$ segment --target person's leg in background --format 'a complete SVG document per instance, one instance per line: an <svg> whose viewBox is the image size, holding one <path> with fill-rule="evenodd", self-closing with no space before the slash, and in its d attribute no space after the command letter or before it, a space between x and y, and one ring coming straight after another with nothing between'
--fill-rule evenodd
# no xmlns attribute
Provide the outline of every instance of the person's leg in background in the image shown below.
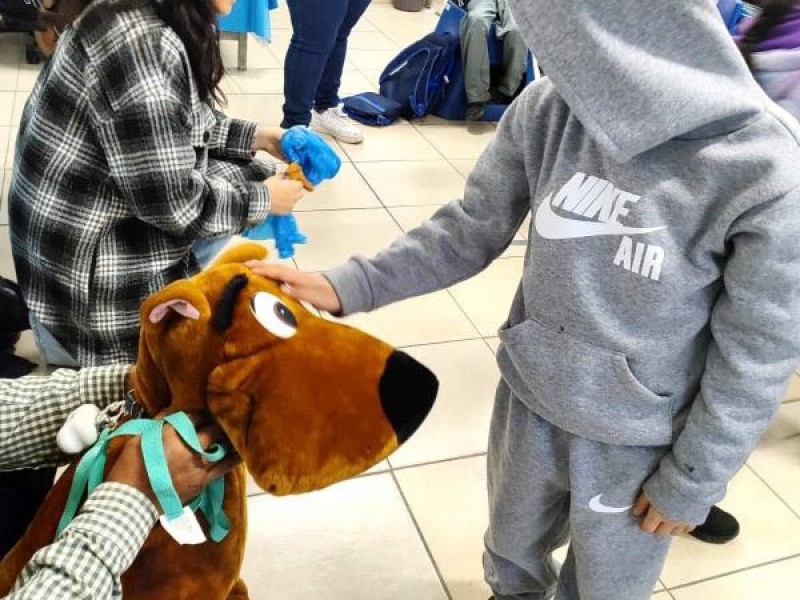
<svg viewBox="0 0 800 600"><path fill-rule="evenodd" d="M500 93L509 99L513 98L519 87L527 68L528 49L525 44L520 31L507 5L506 0L499 0L499 24L497 30L498 37L503 37L503 75L499 89Z"/></svg>
<svg viewBox="0 0 800 600"><path fill-rule="evenodd" d="M360 143L363 139L363 134L360 128L346 116L339 106L340 100L338 95L346 54L349 35L354 27L369 5L372 0L348 0L347 12L344 19L339 26L334 47L330 53L317 89L314 106L316 111L312 115L312 128L322 132L332 135L337 139L348 143Z"/></svg>
<svg viewBox="0 0 800 600"><path fill-rule="evenodd" d="M285 102L283 107L284 117L281 127L286 128L297 125L308 125L311 120L311 112L320 82L330 55L336 45L338 31L346 16L349 8L349 0L287 0L293 29L293 33L285 61L284 72L284 90Z"/></svg>
<svg viewBox="0 0 800 600"><path fill-rule="evenodd" d="M491 71L487 39L490 27L497 16L497 0L470 0L467 6L468 14L462 21L460 35L461 51L466 93L468 104L466 120L478 120L482 118L485 106L490 100Z"/></svg>

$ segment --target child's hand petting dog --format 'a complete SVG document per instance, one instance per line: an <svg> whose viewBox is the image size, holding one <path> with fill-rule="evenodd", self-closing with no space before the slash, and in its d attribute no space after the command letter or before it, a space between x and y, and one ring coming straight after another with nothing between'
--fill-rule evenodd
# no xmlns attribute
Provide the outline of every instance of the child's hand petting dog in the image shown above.
<svg viewBox="0 0 800 600"><path fill-rule="evenodd" d="M644 493L642 493L633 508L632 514L637 517L643 517L640 524L640 528L647 533L653 533L664 536L667 535L680 536L688 533L695 529L694 525L684 522L667 519L657 510Z"/></svg>
<svg viewBox="0 0 800 600"><path fill-rule="evenodd" d="M332 285L323 275L316 273L307 273L281 265L264 261L251 261L245 264L257 275L280 282L282 291L294 299L307 302L319 310L335 314L340 312L342 307L338 296Z"/></svg>

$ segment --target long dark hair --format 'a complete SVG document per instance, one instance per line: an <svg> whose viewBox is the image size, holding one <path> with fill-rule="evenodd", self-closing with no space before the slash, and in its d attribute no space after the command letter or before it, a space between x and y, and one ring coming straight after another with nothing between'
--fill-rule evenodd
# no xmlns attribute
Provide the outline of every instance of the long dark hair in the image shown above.
<svg viewBox="0 0 800 600"><path fill-rule="evenodd" d="M95 13L93 17L102 20L108 17L109 11L124 11L153 5L157 14L178 36L186 49L195 82L200 98L205 101L212 99L219 103L224 102L225 97L219 86L224 74L224 70L217 32L217 14L213 7L211 0L121 0L109 3L99 3L90 1L92 6L87 13L87 21L90 13Z"/></svg>
<svg viewBox="0 0 800 600"><path fill-rule="evenodd" d="M224 74L224 70L217 32L217 14L210 0L156 0L157 13L179 37L186 48L200 98L205 101L211 98L218 102L224 102L225 97L219 86Z"/></svg>
<svg viewBox="0 0 800 600"><path fill-rule="evenodd" d="M798 5L798 0L765 0L758 3L760 7L759 15L739 42L739 48L749 67L752 71L752 54L756 48L770 33L776 27L782 22L792 9Z"/></svg>

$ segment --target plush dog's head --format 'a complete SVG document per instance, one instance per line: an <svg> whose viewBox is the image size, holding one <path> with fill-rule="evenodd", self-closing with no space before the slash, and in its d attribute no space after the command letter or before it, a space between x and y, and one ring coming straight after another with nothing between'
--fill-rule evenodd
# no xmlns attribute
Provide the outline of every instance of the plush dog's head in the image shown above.
<svg viewBox="0 0 800 600"><path fill-rule="evenodd" d="M265 257L266 250L258 244L242 244L225 253L211 268L188 280L177 281L144 301L141 311L142 333L133 385L140 401L152 415L197 410L209 411L228 436L258 485L276 495L312 491L361 472L388 456L415 431L430 410L439 385L432 373L407 355L358 330L320 318L281 292L277 283L254 275L241 263Z"/></svg>

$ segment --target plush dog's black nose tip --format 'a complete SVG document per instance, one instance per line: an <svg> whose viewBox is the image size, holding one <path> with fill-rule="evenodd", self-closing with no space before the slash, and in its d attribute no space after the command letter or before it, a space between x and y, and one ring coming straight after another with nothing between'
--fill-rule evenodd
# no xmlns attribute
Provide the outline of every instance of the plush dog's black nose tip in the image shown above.
<svg viewBox="0 0 800 600"><path fill-rule="evenodd" d="M408 355L400 351L394 351L387 361L385 369L380 381L380 396L383 410L394 429L400 444L407 440L421 424L429 412L438 393L438 380L431 371Z"/></svg>

